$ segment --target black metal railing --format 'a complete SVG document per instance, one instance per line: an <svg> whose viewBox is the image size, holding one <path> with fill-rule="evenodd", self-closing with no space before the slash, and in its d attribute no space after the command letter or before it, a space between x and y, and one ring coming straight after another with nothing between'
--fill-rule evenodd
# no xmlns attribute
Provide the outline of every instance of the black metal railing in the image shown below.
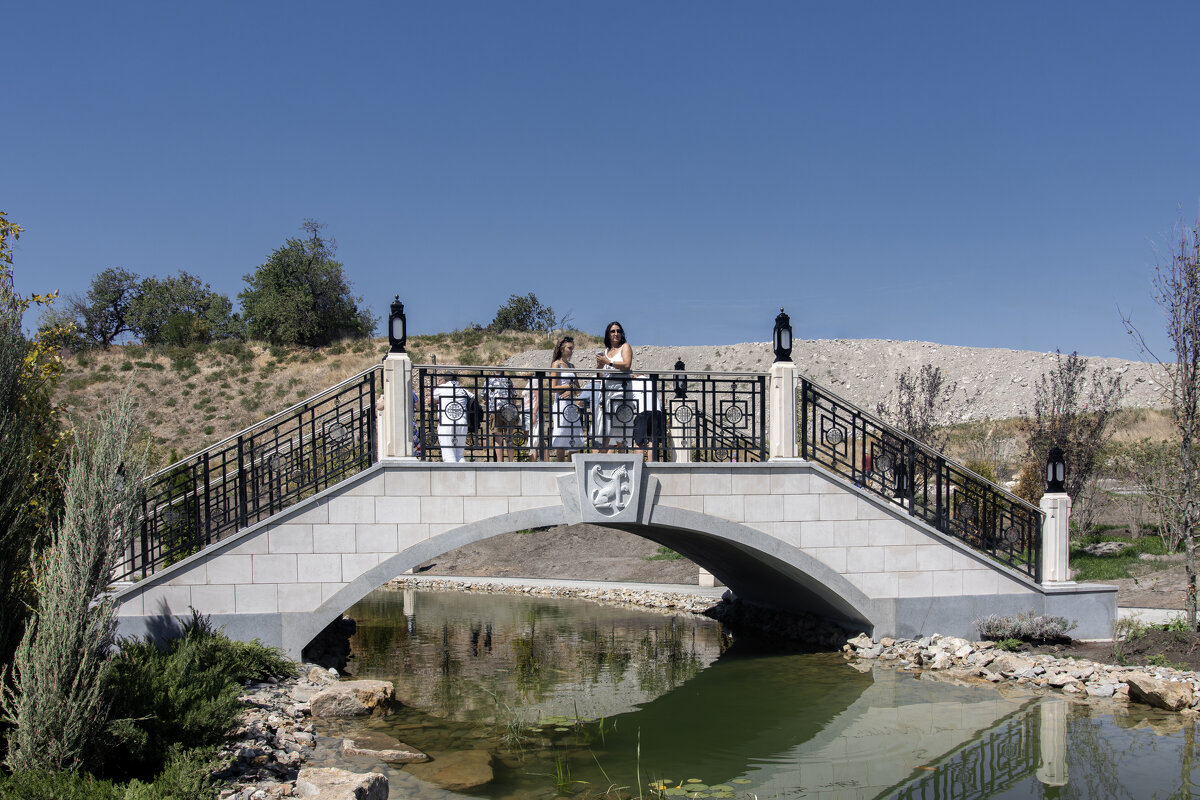
<svg viewBox="0 0 1200 800"><path fill-rule="evenodd" d="M113 579L126 580L144 577L272 515L367 468L377 460L377 435L374 409L382 388L382 367L376 366L276 415L156 473L146 480L140 531L118 565Z"/></svg>
<svg viewBox="0 0 1200 800"><path fill-rule="evenodd" d="M940 531L954 537L1010 567L1041 581L1041 510L913 438L806 379L801 379L797 390L798 438L802 458L816 461L902 508Z"/></svg>
<svg viewBox="0 0 1200 800"><path fill-rule="evenodd" d="M517 461L546 461L567 453L604 450L637 451L656 461L681 460L704 461L764 460L766 456L766 375L745 373L689 373L685 371L634 373L594 370L523 370L461 366L423 366L416 367L414 440L422 460Z"/></svg>
<svg viewBox="0 0 1200 800"><path fill-rule="evenodd" d="M976 738L960 746L957 750L933 764L901 790L887 796L899 800L981 800L1004 793L1035 773L1039 763L1038 737L1035 730L1035 716L1026 708L1016 713Z"/></svg>

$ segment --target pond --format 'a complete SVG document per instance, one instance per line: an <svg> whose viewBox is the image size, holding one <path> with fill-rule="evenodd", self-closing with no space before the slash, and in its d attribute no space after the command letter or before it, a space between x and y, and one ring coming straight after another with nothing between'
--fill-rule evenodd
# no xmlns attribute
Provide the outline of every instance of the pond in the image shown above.
<svg viewBox="0 0 1200 800"><path fill-rule="evenodd" d="M351 669L355 677L392 680L403 707L388 716L350 723L319 723L323 742L310 763L363 771L375 769L389 776L393 798L707 797L741 798L1161 798L1194 796L1200 775L1195 770L1195 723L1188 717L1138 707L1097 709L1056 696L1037 696L1017 689L967 685L883 669L860 671L835 654L794 652L728 636L717 623L703 618L597 605L583 600L386 589L373 593L347 613L358 621ZM432 762L399 767L340 753L341 738L397 740L430 754Z"/></svg>

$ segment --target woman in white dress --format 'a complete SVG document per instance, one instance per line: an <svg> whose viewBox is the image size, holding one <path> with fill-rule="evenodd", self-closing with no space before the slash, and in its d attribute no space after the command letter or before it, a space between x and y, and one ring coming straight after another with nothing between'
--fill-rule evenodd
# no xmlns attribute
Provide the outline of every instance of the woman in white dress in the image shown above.
<svg viewBox="0 0 1200 800"><path fill-rule="evenodd" d="M456 463L464 461L464 451L468 428L467 412L469 399L473 397L472 393L460 386L456 375L450 373L443 376L447 379L432 390L433 406L439 413L438 438L443 462Z"/></svg>
<svg viewBox="0 0 1200 800"><path fill-rule="evenodd" d="M630 387L630 382L633 359L632 350L625 337L622 324L615 321L607 325L604 337L604 350L596 354L596 368L616 373L604 376L601 410L597 413L595 422L597 443L601 448L601 452L615 453L618 447L628 448L632 445L634 420L638 412Z"/></svg>
<svg viewBox="0 0 1200 800"><path fill-rule="evenodd" d="M579 451L584 445L583 409L584 403L579 397L579 385L574 372L562 371L553 374L550 379L553 400L551 447L555 449L554 460L560 462L565 460L568 451ZM563 337L556 346L553 354L552 367L558 370L574 369L571 359L575 347L573 337Z"/></svg>

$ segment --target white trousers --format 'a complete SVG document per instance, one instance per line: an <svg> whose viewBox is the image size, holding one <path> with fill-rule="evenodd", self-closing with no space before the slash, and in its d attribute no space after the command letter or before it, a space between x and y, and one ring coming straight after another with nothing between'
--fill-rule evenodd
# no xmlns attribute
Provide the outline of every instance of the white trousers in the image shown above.
<svg viewBox="0 0 1200 800"><path fill-rule="evenodd" d="M466 437L466 426L438 426L438 438L441 452L442 461L448 463L458 463L464 461L464 452Z"/></svg>

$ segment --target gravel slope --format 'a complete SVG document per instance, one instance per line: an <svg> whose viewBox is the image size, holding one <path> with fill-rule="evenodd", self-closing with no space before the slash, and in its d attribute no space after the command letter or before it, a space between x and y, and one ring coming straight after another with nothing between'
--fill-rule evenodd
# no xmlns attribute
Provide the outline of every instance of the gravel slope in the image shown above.
<svg viewBox="0 0 1200 800"><path fill-rule="evenodd" d="M924 363L933 364L958 385L954 417L940 421L946 423L985 419L1004 419L1021 415L1032 407L1035 386L1041 375L1055 367L1055 354L992 348L961 347L924 342L870 339L854 340L796 340L792 357L802 375L871 412L895 387L897 374L906 368L917 372ZM634 347L634 367L650 371L670 371L677 359L682 359L689 370L766 372L773 360L771 343L743 343L716 347ZM1130 389L1123 405L1133 408L1163 407L1156 366L1115 358L1088 358L1089 368L1111 368ZM506 365L516 367L549 366L551 350L526 351L509 359ZM574 363L580 368L592 366L590 351L578 353Z"/></svg>

